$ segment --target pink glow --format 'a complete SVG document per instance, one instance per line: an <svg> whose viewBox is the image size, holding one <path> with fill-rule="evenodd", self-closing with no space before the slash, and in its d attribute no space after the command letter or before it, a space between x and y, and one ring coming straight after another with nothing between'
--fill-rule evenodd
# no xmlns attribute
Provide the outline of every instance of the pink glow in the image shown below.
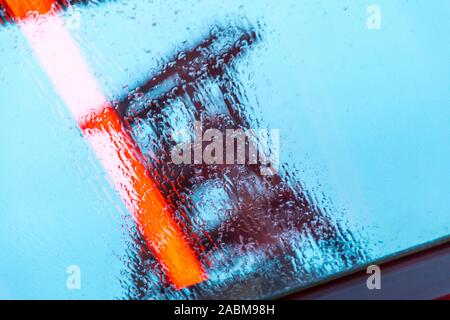
<svg viewBox="0 0 450 320"><path fill-rule="evenodd" d="M79 124L85 114L91 111L100 111L106 100L101 90L96 81L92 76L88 66L85 61L78 47L67 30L64 28L63 21L55 15L48 14L34 19L29 19L21 22L20 26L41 65L46 72L54 87L69 109Z"/></svg>

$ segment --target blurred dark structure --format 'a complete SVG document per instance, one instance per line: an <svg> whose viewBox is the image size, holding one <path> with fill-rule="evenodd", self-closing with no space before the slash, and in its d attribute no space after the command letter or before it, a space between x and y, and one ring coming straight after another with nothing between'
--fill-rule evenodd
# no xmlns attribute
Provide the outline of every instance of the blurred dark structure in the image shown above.
<svg viewBox="0 0 450 320"><path fill-rule="evenodd" d="M251 251L262 252L258 259L269 262L275 258L295 255L291 250L289 234L293 232L310 238L348 267L363 257L363 250L357 246L351 234L313 203L303 191L297 178L288 172L283 175L260 175L261 164L174 164L171 159L171 150L175 146L174 129L182 123L188 132L192 132L194 122L201 122L203 131L213 127L223 132L227 129L243 129L254 128L260 125L252 107L248 104L244 90L236 77L236 63L261 41L261 34L252 26L231 25L225 27L215 26L207 37L191 49L179 51L163 68L147 81L129 93L127 97L115 104L146 158L148 166L164 195L177 209L179 221L196 242L196 249L204 263L214 269L217 263L217 253L225 247L240 247L237 251L223 259L225 273L227 262ZM136 255L131 274L131 287L127 288L128 298L139 299L152 298L155 294L155 283L148 278L150 274L158 273L156 262L140 238L136 235ZM259 273L270 272L263 267L259 271L255 270L234 283L214 283L210 280L198 285L198 297L208 298L238 296L259 281L264 281ZM210 212L198 206L195 195L200 186L205 186L207 195L210 185L218 186L225 193L226 209ZM226 217L219 224L204 223L206 215ZM295 278L295 273L288 264L282 262L278 268L290 270ZM159 287L163 296L168 289L163 285ZM285 280L287 285L293 280L287 276ZM262 297L270 293L261 292Z"/></svg>

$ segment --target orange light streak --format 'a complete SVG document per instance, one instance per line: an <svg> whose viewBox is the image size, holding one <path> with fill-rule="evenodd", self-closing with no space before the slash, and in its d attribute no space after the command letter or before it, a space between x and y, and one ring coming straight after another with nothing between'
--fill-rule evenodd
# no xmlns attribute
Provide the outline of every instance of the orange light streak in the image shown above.
<svg viewBox="0 0 450 320"><path fill-rule="evenodd" d="M16 17L24 18L30 10L39 12L42 16L36 18L23 20L19 24L41 65L46 72L53 85L75 118L87 139L108 173L120 195L135 219L139 230L147 244L161 264L171 283L178 289L193 285L206 279L204 270L180 227L174 218L169 204L158 189L143 163L140 150L124 126L120 118L104 96L97 82L90 71L77 46L58 17L48 12L51 8L52 0L5 0Z"/></svg>
<svg viewBox="0 0 450 320"><path fill-rule="evenodd" d="M139 229L144 238L158 260L164 265L165 271L177 289L192 285L205 280L204 272L201 265L183 234L182 230L172 217L170 207L151 178L148 171L140 160L142 156L134 141L123 126L122 122L112 107L106 107L99 113L95 113L87 117L81 127L85 135L89 139L95 150L102 150L100 157L104 167L108 170L116 185L120 185L120 192L129 209L133 212Z"/></svg>
<svg viewBox="0 0 450 320"><path fill-rule="evenodd" d="M33 11L37 12L40 14L46 14L51 10L52 6L55 1L53 0L5 0L9 8L12 12L15 17L21 19L26 18L28 12Z"/></svg>

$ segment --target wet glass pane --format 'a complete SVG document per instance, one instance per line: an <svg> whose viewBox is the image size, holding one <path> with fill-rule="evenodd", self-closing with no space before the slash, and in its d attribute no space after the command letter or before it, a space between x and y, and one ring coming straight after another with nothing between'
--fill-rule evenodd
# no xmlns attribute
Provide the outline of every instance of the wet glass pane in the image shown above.
<svg viewBox="0 0 450 320"><path fill-rule="evenodd" d="M164 1L118 0L114 1L72 1L74 5L54 5L51 14L30 13L20 21L13 21L14 6L2 4L3 24L0 28L0 141L2 149L0 169L0 298L115 299L274 298L416 248L447 240L450 233L450 147L450 90L449 2L359 1Z"/></svg>

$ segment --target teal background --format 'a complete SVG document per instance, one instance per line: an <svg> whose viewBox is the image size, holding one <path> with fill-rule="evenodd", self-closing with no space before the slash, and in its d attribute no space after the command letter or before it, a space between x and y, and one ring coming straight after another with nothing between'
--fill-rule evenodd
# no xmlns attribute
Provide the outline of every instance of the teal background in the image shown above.
<svg viewBox="0 0 450 320"><path fill-rule="evenodd" d="M298 171L306 188L316 194L326 194L343 215L349 226L366 244L372 261L450 236L450 208L450 40L450 2L445 0L425 1L234 1L153 1L131 0L77 8L63 17L68 20L79 17L80 28L70 29L107 96L112 99L122 96L162 63L162 58L201 38L213 24L245 17L252 23L262 23L264 31L264 45L258 48L240 64L239 75L255 108L266 126L281 129L281 162L287 163ZM126 263L123 259L127 245L127 235L124 229L129 217L120 200L108 184L104 173L81 136L78 129L33 56L19 29L12 26L0 28L0 298L41 299L116 298L122 296L121 271ZM66 287L66 268L73 264L81 267L82 290L69 291ZM382 14L380 31L366 28L367 5L379 5Z"/></svg>

